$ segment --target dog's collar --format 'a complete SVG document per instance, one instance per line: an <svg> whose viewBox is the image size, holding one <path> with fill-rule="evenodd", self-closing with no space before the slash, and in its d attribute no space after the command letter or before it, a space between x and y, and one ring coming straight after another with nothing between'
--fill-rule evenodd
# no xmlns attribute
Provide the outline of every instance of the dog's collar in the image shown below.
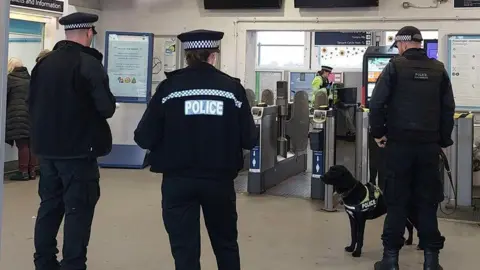
<svg viewBox="0 0 480 270"><path fill-rule="evenodd" d="M351 189L343 193L340 193L340 196L343 198L345 198L350 195L351 192L356 188L359 183L358 181Z"/></svg>

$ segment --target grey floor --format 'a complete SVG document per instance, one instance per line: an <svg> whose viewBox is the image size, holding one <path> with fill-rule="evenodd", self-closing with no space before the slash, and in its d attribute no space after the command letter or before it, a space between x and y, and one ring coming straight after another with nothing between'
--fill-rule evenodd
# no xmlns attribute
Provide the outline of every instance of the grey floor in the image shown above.
<svg viewBox="0 0 480 270"><path fill-rule="evenodd" d="M325 213L319 210L321 206L309 200L265 195L261 196L252 196L238 194L239 238L243 269L256 270L317 270L322 269L355 270L372 269L373 262L381 256L381 248L380 237L383 219L379 219L368 223L363 258L353 258L343 252L343 248L349 240L349 230L348 219L343 212ZM152 174L147 171L123 170L102 170L102 196L97 209L89 251L89 270L170 270L174 269L169 247L168 238L164 230L161 217L161 176ZM31 261L33 249L33 227L39 201L36 192L38 181L32 181L23 183L6 182L5 188L3 225L0 270L32 270L33 266ZM480 227L470 224L441 221L440 226L447 239L447 243L441 259L445 269L473 270L479 269ZM421 269L422 254L411 247L403 249L401 256L401 269ZM202 254L203 269L216 269L215 262L205 229L202 224L203 247Z"/></svg>

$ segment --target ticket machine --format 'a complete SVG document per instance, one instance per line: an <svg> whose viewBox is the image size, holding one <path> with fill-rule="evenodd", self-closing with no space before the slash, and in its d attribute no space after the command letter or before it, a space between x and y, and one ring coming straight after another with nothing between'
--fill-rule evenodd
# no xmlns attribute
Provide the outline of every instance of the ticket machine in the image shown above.
<svg viewBox="0 0 480 270"><path fill-rule="evenodd" d="M398 55L398 50L395 48L390 48L390 46L372 46L367 48L364 55L363 66L363 70L362 101L362 105L368 108L369 101L371 97L376 83L378 78L385 67L389 63L390 59Z"/></svg>

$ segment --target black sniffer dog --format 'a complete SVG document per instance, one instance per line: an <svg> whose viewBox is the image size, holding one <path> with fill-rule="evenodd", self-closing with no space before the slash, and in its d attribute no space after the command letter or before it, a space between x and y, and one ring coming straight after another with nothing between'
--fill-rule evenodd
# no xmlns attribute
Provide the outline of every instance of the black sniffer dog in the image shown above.
<svg viewBox="0 0 480 270"><path fill-rule="evenodd" d="M329 170L321 179L325 184L333 186L335 192L342 196L344 206L350 220L351 234L351 244L345 248L345 252L351 252L353 257L361 257L364 240L364 233L366 221L375 219L385 214L387 209L381 191L377 187L372 184L365 185L355 179L346 167L339 165L334 165ZM408 237L405 244L412 245L413 241L413 231L416 223L412 210L406 225L408 232Z"/></svg>

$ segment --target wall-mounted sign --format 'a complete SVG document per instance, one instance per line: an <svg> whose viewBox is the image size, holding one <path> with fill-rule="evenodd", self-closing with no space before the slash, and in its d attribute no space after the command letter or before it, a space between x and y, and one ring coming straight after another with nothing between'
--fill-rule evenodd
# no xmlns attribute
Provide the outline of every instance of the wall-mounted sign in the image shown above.
<svg viewBox="0 0 480 270"><path fill-rule="evenodd" d="M372 45L372 32L315 32L315 45L326 46L326 45L345 46L368 46Z"/></svg>
<svg viewBox="0 0 480 270"><path fill-rule="evenodd" d="M454 7L457 8L469 8L480 7L480 0L454 0Z"/></svg>
<svg viewBox="0 0 480 270"><path fill-rule="evenodd" d="M13 6L25 8L31 8L49 12L59 13L63 14L64 10L64 3L63 1L51 0L10 0L10 5Z"/></svg>

